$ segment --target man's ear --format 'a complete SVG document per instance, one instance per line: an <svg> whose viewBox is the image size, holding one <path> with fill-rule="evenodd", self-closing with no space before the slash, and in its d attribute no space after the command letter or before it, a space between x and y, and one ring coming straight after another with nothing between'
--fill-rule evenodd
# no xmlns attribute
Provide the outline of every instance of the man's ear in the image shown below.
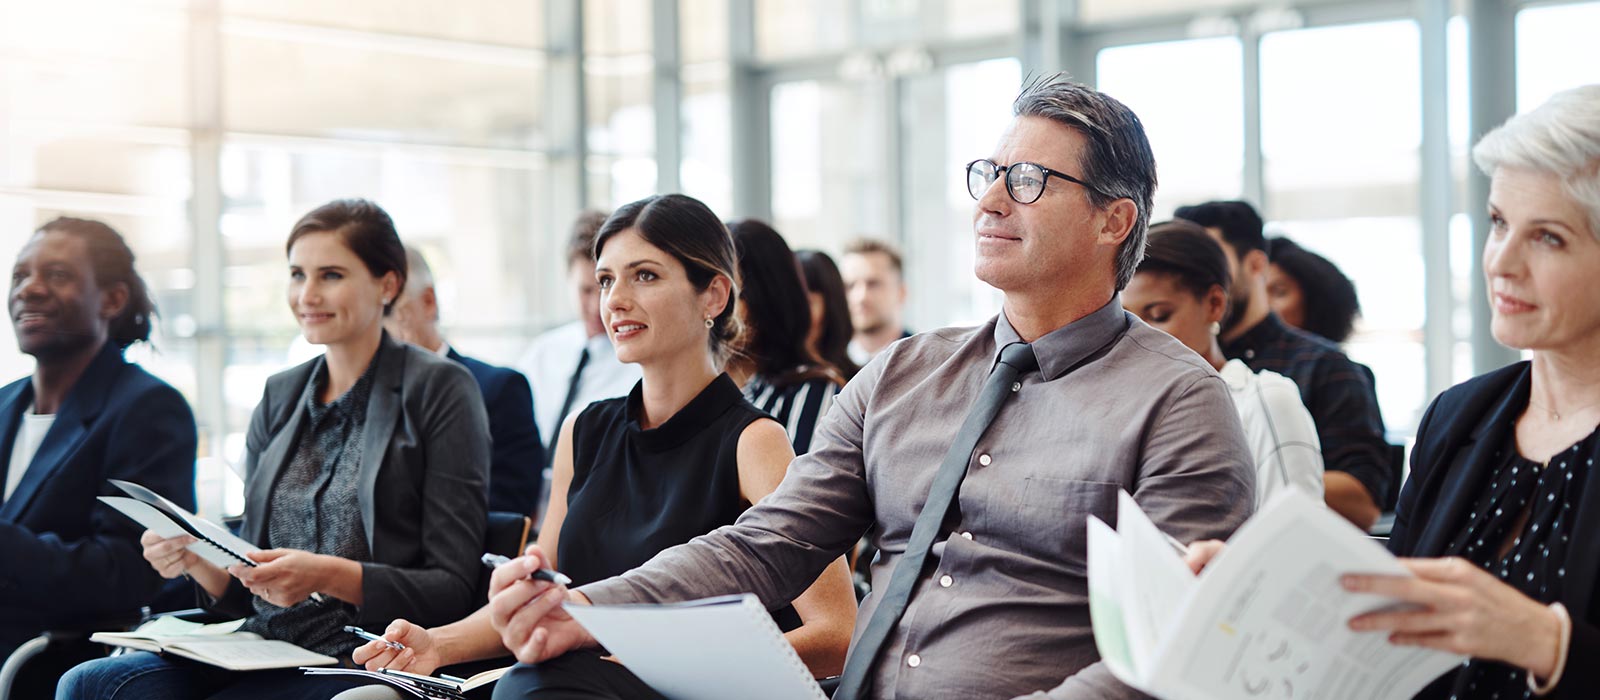
<svg viewBox="0 0 1600 700"><path fill-rule="evenodd" d="M1105 245L1118 246L1130 235L1138 216L1138 207L1131 199L1121 198L1113 202L1106 208L1104 224L1098 235L1098 242Z"/></svg>
<svg viewBox="0 0 1600 700"><path fill-rule="evenodd" d="M1245 272L1253 279L1264 276L1270 264L1270 260L1265 252L1261 250L1251 250L1243 257L1242 264Z"/></svg>
<svg viewBox="0 0 1600 700"><path fill-rule="evenodd" d="M107 289L102 290L99 314L102 319L108 321L119 316L127 306L130 295L130 291L126 283L119 282Z"/></svg>
<svg viewBox="0 0 1600 700"><path fill-rule="evenodd" d="M439 321L439 307L436 292L434 287L430 286L423 289L419 297L423 308L429 320L434 321Z"/></svg>

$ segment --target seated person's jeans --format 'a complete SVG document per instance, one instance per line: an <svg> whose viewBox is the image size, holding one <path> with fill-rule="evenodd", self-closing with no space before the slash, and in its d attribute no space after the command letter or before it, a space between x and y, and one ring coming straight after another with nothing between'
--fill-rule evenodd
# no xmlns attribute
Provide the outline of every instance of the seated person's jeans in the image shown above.
<svg viewBox="0 0 1600 700"><path fill-rule="evenodd" d="M306 676L297 669L244 672L235 672L181 658L140 651L89 661L74 668L61 678L56 691L56 700L137 700L160 698L164 700L199 700L209 698L232 700L246 700L274 698L300 698L325 700L342 691L368 683L359 677Z"/></svg>
<svg viewBox="0 0 1600 700"><path fill-rule="evenodd" d="M605 659L595 650L578 650L536 665L518 664L497 682L493 695L494 700L666 700L662 697L620 664Z"/></svg>

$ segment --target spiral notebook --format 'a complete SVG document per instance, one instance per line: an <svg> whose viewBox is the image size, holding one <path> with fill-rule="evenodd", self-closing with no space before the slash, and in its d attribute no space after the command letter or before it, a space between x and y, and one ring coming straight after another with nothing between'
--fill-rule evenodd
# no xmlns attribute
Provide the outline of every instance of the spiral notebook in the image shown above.
<svg viewBox="0 0 1600 700"><path fill-rule="evenodd" d="M231 533L225 528L185 510L159 494L141 485L123 480L107 480L130 497L103 496L98 499L159 535L167 538L186 535L195 537L197 541L186 547L208 562L224 569L234 564L257 565L245 555L261 549Z"/></svg>
<svg viewBox="0 0 1600 700"><path fill-rule="evenodd" d="M565 606L565 610L577 620L629 670L671 700L828 700L821 688L755 596L749 594L712 598L672 605Z"/></svg>

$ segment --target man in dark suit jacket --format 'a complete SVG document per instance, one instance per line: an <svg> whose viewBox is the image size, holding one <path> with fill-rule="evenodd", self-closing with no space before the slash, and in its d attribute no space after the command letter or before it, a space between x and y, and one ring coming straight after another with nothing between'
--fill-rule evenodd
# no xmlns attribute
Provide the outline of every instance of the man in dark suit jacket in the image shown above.
<svg viewBox="0 0 1600 700"><path fill-rule="evenodd" d="M38 231L22 249L14 268L8 305L19 347L38 361L33 375L0 388L0 594L0 659L42 631L91 625L113 615L135 615L157 592L162 580L142 558L141 527L95 498L112 493L108 477L144 484L187 509L195 508L194 476L197 436L191 409L175 389L122 358L129 344L148 339L152 304L120 236L102 223L76 219L57 219Z"/></svg>
<svg viewBox="0 0 1600 700"><path fill-rule="evenodd" d="M463 355L450 346L439 330L439 309L431 270L419 251L408 246L408 274L406 286L385 323L390 333L400 339L460 363L470 371L480 388L489 417L493 447L489 488L489 510L531 515L536 512L545 457L539 431L534 419L532 393L527 379L515 370L491 365Z"/></svg>

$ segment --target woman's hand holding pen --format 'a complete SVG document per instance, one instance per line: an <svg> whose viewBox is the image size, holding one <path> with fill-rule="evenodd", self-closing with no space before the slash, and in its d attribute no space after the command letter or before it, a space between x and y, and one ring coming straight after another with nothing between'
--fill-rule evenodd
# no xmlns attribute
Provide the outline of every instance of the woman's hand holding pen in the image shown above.
<svg viewBox="0 0 1600 700"><path fill-rule="evenodd" d="M169 538L165 538L147 529L140 538L144 557L163 578L172 579L184 575L190 576L214 597L220 596L227 586L227 573L186 548L197 540L188 535Z"/></svg>
<svg viewBox="0 0 1600 700"><path fill-rule="evenodd" d="M398 618L386 628L382 641L371 641L355 649L352 656L354 662L374 671L384 668L432 676L435 670L444 664L430 630ZM390 642L403 645L403 649L394 649Z"/></svg>
<svg viewBox="0 0 1600 700"><path fill-rule="evenodd" d="M561 608L568 601L585 605L588 601L575 592L569 592L565 586L531 577L534 572L547 566L547 560L537 546L529 546L524 555L496 568L491 579L490 598L491 624L500 635L502 643L523 663L536 663L559 656L573 649L597 644L594 638Z"/></svg>

